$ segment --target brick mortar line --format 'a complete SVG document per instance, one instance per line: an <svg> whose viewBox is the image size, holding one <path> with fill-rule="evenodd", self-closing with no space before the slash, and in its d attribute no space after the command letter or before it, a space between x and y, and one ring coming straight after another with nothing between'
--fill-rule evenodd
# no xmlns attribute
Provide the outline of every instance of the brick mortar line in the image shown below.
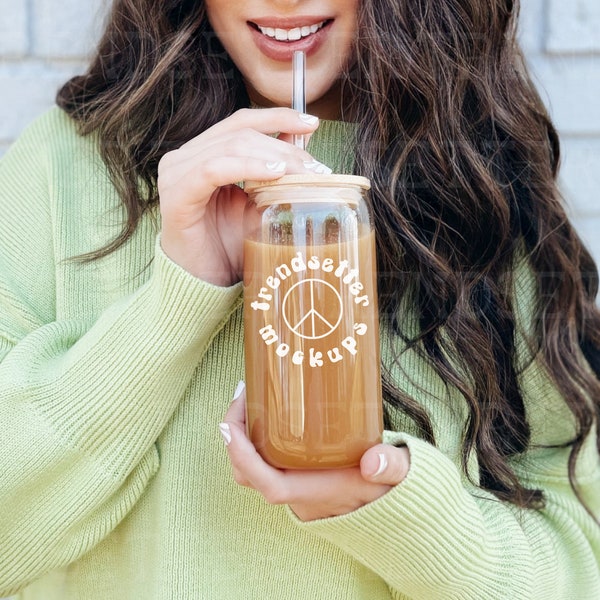
<svg viewBox="0 0 600 600"><path fill-rule="evenodd" d="M78 66L87 64L89 60L86 56L76 57L62 57L39 55L14 56L8 55L0 55L0 68L4 66L38 66L42 65L51 66Z"/></svg>
<svg viewBox="0 0 600 600"><path fill-rule="evenodd" d="M559 134L561 142L567 142L573 140L577 141L584 140L593 140L600 141L600 130L596 131L588 131L576 132L561 130Z"/></svg>

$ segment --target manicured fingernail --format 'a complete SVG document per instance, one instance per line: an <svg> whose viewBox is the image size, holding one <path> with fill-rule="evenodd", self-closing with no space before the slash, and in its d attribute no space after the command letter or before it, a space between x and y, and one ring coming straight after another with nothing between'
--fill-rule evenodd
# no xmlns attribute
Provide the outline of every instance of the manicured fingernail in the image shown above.
<svg viewBox="0 0 600 600"><path fill-rule="evenodd" d="M377 470L373 475L373 477L376 477L380 475L384 472L388 465L388 461L384 453L380 453L378 454L379 462L379 466Z"/></svg>
<svg viewBox="0 0 600 600"><path fill-rule="evenodd" d="M226 446L228 446L231 442L231 433L229 425L225 423L220 423L219 425L219 429L222 436L224 440Z"/></svg>
<svg viewBox="0 0 600 600"><path fill-rule="evenodd" d="M237 386L234 393L233 399L234 401L238 399L241 395L245 388L245 383L244 381L240 381Z"/></svg>
<svg viewBox="0 0 600 600"><path fill-rule="evenodd" d="M308 114L304 113L300 113L299 116L300 120L301 120L307 124L312 125L316 124L318 121L318 117Z"/></svg>
<svg viewBox="0 0 600 600"><path fill-rule="evenodd" d="M304 167L308 170L310 170L318 174L331 174L333 170L322 163L315 160L312 161L304 161Z"/></svg>
<svg viewBox="0 0 600 600"><path fill-rule="evenodd" d="M271 171L279 173L285 171L286 167L286 162L282 161L278 162L270 162L266 163L266 168Z"/></svg>

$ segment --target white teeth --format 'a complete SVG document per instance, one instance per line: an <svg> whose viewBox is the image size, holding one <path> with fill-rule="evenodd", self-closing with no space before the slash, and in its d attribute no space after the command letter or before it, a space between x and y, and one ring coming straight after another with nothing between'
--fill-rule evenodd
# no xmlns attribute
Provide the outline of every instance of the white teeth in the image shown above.
<svg viewBox="0 0 600 600"><path fill-rule="evenodd" d="M279 41L296 41L315 33L321 29L325 23L323 20L322 22L308 26L297 27L289 30L284 29L258 26L258 28L262 34L268 37L273 38Z"/></svg>
<svg viewBox="0 0 600 600"><path fill-rule="evenodd" d="M288 32L288 39L292 41L300 40L301 36L301 28L294 28Z"/></svg>

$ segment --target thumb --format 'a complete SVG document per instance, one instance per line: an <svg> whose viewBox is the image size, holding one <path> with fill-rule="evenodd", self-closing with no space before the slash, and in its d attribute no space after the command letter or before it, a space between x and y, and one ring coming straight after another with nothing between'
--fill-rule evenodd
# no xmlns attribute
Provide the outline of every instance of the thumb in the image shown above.
<svg viewBox="0 0 600 600"><path fill-rule="evenodd" d="M365 452L361 459L360 466L362 476L367 481L394 486L402 482L407 475L410 468L410 453L406 446L397 447L385 444L378 444Z"/></svg>

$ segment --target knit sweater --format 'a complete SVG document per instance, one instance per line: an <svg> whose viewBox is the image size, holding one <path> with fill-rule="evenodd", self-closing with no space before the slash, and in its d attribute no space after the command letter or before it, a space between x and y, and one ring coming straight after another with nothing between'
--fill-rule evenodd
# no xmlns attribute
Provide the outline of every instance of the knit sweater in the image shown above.
<svg viewBox="0 0 600 600"><path fill-rule="evenodd" d="M529 485L544 490L547 508L539 511L517 509L474 486L461 470L462 433L468 409L458 393L443 383L427 363L382 328L383 360L400 355L392 371L398 386L425 406L435 430L436 446L423 441L408 417L396 412L389 440L407 444L412 462L406 479L377 500L345 516L301 523L287 507L268 505L257 492L235 484L218 429L238 381L244 378L240 284L224 289L196 279L166 257L158 244L159 215L147 214L128 243L105 258L83 264L71 258L101 247L121 230L123 211L92 137L80 137L69 117L55 108L32 124L0 162L0 501L0 595L19 593L20 600L199 600L260 600L287 598L302 600L600 599L600 530L571 491L567 476L568 447L546 447L569 439L574 421L536 359L522 370L521 382L532 431L532 449L512 462L517 475ZM351 130L342 123L322 122L308 149L318 159L343 172L342 149L351 146ZM593 438L589 437L578 464L580 492L596 515L600 515L600 463ZM521 321L526 326L532 286L526 269L521 270L515 290ZM472 477L478 476L475 456L468 462Z"/></svg>

